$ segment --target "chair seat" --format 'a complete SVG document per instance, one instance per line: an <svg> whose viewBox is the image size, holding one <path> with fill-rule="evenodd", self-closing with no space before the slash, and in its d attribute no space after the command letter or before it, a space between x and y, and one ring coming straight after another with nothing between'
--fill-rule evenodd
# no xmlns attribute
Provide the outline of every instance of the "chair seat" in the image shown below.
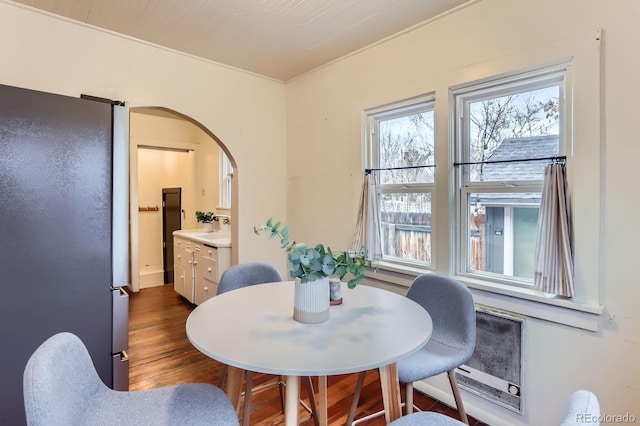
<svg viewBox="0 0 640 426"><path fill-rule="evenodd" d="M197 426L214 425L229 426L238 424L235 411L223 391L213 385L201 383L192 383L142 391L122 392L105 389L100 395L82 403L87 405L83 413L84 417L75 419L78 425L88 425L153 426L172 425Z"/></svg>
<svg viewBox="0 0 640 426"><path fill-rule="evenodd" d="M465 424L457 420L442 414L433 412L419 412L402 417L399 419L390 423L389 426L460 426Z"/></svg>
<svg viewBox="0 0 640 426"><path fill-rule="evenodd" d="M435 376L456 368L468 360L468 349L461 349L449 346L444 343L430 339L422 349L414 354L397 362L399 381L402 383L409 383L419 381L429 377Z"/></svg>

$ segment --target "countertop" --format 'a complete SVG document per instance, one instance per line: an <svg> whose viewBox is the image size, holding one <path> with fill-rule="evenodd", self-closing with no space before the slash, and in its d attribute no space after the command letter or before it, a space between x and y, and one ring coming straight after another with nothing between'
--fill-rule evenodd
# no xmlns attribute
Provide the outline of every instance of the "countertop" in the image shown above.
<svg viewBox="0 0 640 426"><path fill-rule="evenodd" d="M231 247L230 232L226 231L204 232L204 230L200 228L201 229L178 230L173 232L174 236L185 238L199 243L218 248L224 248Z"/></svg>

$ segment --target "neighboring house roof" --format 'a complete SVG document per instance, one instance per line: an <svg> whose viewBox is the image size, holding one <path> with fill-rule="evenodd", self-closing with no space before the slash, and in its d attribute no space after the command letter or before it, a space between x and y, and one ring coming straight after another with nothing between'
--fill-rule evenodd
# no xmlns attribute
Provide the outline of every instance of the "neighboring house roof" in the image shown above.
<svg viewBox="0 0 640 426"><path fill-rule="evenodd" d="M559 153L558 135L545 135L520 138L513 138L505 139L501 144L486 161L497 161L534 158L543 158L557 156ZM530 161L528 162L518 162L508 163L486 164L483 166L482 181L489 181L528 180L544 180L544 167L550 162L546 161Z"/></svg>

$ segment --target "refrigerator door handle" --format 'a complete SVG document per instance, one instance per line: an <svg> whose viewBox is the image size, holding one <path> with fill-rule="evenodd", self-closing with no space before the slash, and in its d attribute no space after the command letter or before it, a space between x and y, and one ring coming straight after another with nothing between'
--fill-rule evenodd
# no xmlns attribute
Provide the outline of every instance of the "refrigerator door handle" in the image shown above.
<svg viewBox="0 0 640 426"><path fill-rule="evenodd" d="M121 287L112 289L112 312L113 316L112 341L112 352L113 354L121 352L128 348L128 316L129 294Z"/></svg>

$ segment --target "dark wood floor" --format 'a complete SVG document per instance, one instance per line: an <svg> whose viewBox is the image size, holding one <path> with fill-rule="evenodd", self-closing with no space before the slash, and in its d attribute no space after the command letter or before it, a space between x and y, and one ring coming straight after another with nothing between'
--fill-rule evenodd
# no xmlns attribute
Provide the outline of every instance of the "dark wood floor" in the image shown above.
<svg viewBox="0 0 640 426"><path fill-rule="evenodd" d="M160 287L145 288L130 297L129 351L130 367L130 390L140 390L191 382L203 382L221 385L224 369L223 365L203 355L190 344L185 334L185 325L187 317L194 307L175 293L171 284ZM330 426L345 425L357 376L353 374L349 375L332 376L328 378L328 414ZM254 394L252 402L251 424L263 426L284 424L284 417L281 409L279 394L275 387ZM382 409L381 392L377 372L373 371L367 373L356 418L378 411ZM420 409L440 412L455 418L459 418L456 411L416 391L415 402ZM274 379L271 376L257 374L254 380L255 385ZM385 425L384 416L367 422L369 426ZM474 426L483 426L483 423L470 418L470 424ZM307 396L303 389L301 397L307 401ZM301 418L306 412L301 407Z"/></svg>

